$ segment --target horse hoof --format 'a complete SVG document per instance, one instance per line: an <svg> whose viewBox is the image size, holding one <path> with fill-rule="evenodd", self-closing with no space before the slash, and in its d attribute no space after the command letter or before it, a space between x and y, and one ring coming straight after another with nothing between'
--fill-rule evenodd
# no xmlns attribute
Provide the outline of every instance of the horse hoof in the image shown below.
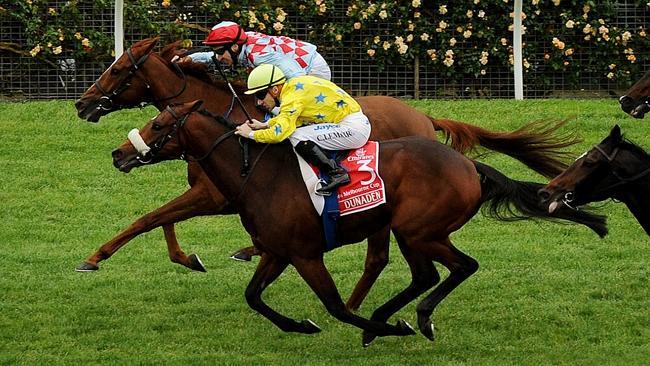
<svg viewBox="0 0 650 366"><path fill-rule="evenodd" d="M82 263L78 265L75 269L76 272L93 272L99 270L99 267L96 265L86 262L82 262Z"/></svg>
<svg viewBox="0 0 650 366"><path fill-rule="evenodd" d="M301 332L307 334L312 334L321 332L321 328L317 326L314 322L309 319L301 320L300 324L302 328Z"/></svg>
<svg viewBox="0 0 650 366"><path fill-rule="evenodd" d="M250 261L252 260L252 256L246 252L241 250L234 253L229 257L232 259L238 261Z"/></svg>
<svg viewBox="0 0 650 366"><path fill-rule="evenodd" d="M404 320L400 320L396 323L396 327L397 327L399 331L399 335L412 335L416 334L416 332L412 326L407 322Z"/></svg>
<svg viewBox="0 0 650 366"><path fill-rule="evenodd" d="M207 271L204 266L198 255L194 254L192 254L188 256L189 264L189 268L196 271L205 272Z"/></svg>
<svg viewBox="0 0 650 366"><path fill-rule="evenodd" d="M375 334L365 331L362 334L362 346L365 348L369 346L377 337Z"/></svg>
<svg viewBox="0 0 650 366"><path fill-rule="evenodd" d="M432 324L430 320L428 320L423 324L419 324L419 327L422 334L427 338L432 341L434 340L435 329L433 324Z"/></svg>

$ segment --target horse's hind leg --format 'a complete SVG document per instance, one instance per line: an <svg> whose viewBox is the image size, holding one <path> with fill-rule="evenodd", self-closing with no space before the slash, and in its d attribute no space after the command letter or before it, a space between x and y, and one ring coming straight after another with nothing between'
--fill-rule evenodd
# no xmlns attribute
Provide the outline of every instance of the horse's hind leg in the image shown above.
<svg viewBox="0 0 650 366"><path fill-rule="evenodd" d="M431 258L423 255L419 252L414 250L406 245L405 239L396 232L395 236L401 251L410 268L412 279L408 287L399 293L374 311L370 319L376 321L381 321L385 322L394 314L406 305L431 288L439 282L440 278ZM364 346L368 345L377 337L369 332L364 332L362 337Z"/></svg>
<svg viewBox="0 0 650 366"><path fill-rule="evenodd" d="M210 194L203 183L198 183L180 196L157 209L143 216L137 220L126 229L115 237L104 244L75 269L79 271L93 271L99 269L98 263L109 258L118 250L136 236L149 231L160 226L164 226L170 258L173 262L181 264L191 269L205 271L200 261L196 255L187 256L180 248L174 233L173 224L196 216L223 213L228 204L223 195L220 202L216 194Z"/></svg>
<svg viewBox="0 0 650 366"><path fill-rule="evenodd" d="M418 316L418 324L420 331L432 341L434 337L434 328L430 318L433 311L438 304L450 293L466 279L478 270L479 265L477 261L455 248L448 238L445 241L435 242L433 246L425 248L427 253L431 254L434 260L444 265L450 272L449 276L443 281L428 295L419 303L416 309Z"/></svg>
<svg viewBox="0 0 650 366"><path fill-rule="evenodd" d="M386 227L368 238L368 245L364 270L362 276L357 283L351 295L346 304L347 308L353 311L358 310L361 304L366 297L375 282L382 271L388 263L389 257L390 231L390 226Z"/></svg>
<svg viewBox="0 0 650 366"><path fill-rule="evenodd" d="M263 302L261 295L265 288L269 286L284 270L288 264L287 262L267 253L262 253L262 257L252 278L245 291L245 297L250 307L255 310L268 319L285 332L296 332L308 334L320 332L320 328L310 320L304 320L300 322L295 321L276 312Z"/></svg>
<svg viewBox="0 0 650 366"><path fill-rule="evenodd" d="M395 325L390 325L384 322L372 321L356 315L346 308L332 279L323 262L322 257L319 258L309 259L294 257L292 263L299 273L316 294L324 305L329 313L340 321L350 324L380 336L396 335L401 336L414 334L413 329L405 321L400 321Z"/></svg>

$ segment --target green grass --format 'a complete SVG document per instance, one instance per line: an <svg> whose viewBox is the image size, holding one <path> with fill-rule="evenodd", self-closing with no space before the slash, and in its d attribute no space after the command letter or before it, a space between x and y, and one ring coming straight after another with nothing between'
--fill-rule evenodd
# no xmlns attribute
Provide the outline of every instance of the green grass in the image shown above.
<svg viewBox="0 0 650 366"><path fill-rule="evenodd" d="M169 261L161 229L139 236L103 263L98 273L75 273L74 266L141 215L180 195L187 188L184 163L174 162L139 169L126 176L113 168L109 152L124 140L129 129L143 125L156 112L151 109L116 112L95 125L78 120L71 101L20 103L0 103L0 219L0 364L205 365L253 364L258 365L501 365L594 364L643 365L650 361L650 255L648 238L623 204L605 203L600 210L609 215L610 235L602 241L584 227L532 222L502 223L478 215L452 237L458 247L481 262L481 269L441 303L433 316L438 338L432 343L421 336L381 338L366 350L360 346L360 330L332 318L291 267L265 293L265 301L282 313L298 319L310 318L322 327L323 333L308 336L284 333L246 306L243 293L256 264L234 262L226 258L233 250L250 243L236 216L195 218L177 225L179 240L187 253L199 253L209 272L196 274ZM572 150L577 155L606 136L613 124L619 123L628 137L650 149L650 124L624 116L615 100L550 100L528 101L418 101L411 104L431 115L452 118L496 130L511 130L536 119L570 119L564 131L576 131L585 141ZM409 271L393 243L391 262L359 311L365 316L409 283ZM326 261L344 297L348 296L363 267L365 245L347 246L326 255ZM541 179L511 159L494 154L482 160L517 179ZM415 325L415 301L396 315Z"/></svg>

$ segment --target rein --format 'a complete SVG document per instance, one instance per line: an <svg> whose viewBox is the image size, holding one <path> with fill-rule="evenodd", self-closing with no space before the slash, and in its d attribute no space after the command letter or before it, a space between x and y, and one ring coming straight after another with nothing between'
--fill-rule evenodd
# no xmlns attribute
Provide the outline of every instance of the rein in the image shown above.
<svg viewBox="0 0 650 366"><path fill-rule="evenodd" d="M130 88L132 79L135 77L137 72L150 56L151 52L143 55L140 59L136 60L132 52L132 48L128 48L126 53L130 60L131 64L127 77L112 92L108 92L105 88L101 87L99 81L101 77L94 81L94 85L102 94L97 108L106 111L111 111L115 109L121 109L125 106L117 103L112 100ZM184 93L187 87L187 79L185 74L181 68L176 64L172 63L176 71L182 75L183 85L180 90L171 96L155 99L149 102L144 102L140 103L140 108L150 104L155 104L178 97ZM151 88L149 81L143 77L142 79L145 84L147 89Z"/></svg>
<svg viewBox="0 0 650 366"><path fill-rule="evenodd" d="M221 64L217 58L215 53L213 51L212 59L220 75L224 80L229 88L230 91L233 96L228 114L232 111L235 101L237 101L243 112L248 120L252 122L252 118L246 109L243 103L234 89L232 85L228 79L225 73ZM240 138L239 141L242 151L243 165L241 173L242 176L246 176L250 172L249 155L249 143L248 139ZM236 57L232 57L233 60L236 60ZM230 47L227 49L230 50Z"/></svg>

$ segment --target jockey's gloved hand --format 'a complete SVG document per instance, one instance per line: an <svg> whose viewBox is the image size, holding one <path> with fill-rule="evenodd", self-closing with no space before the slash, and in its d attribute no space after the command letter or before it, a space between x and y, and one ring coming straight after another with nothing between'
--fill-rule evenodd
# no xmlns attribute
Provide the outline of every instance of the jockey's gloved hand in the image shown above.
<svg viewBox="0 0 650 366"><path fill-rule="evenodd" d="M182 57L178 55L175 55L171 60L172 63L181 63L190 62L193 60L188 56Z"/></svg>
<svg viewBox="0 0 650 366"><path fill-rule="evenodd" d="M243 137L252 139L253 137L253 129L246 123L243 124L236 127L235 134Z"/></svg>
<svg viewBox="0 0 650 366"><path fill-rule="evenodd" d="M253 119L247 121L247 125L253 130L257 130L264 129L268 128L268 123L257 121L259 120Z"/></svg>

